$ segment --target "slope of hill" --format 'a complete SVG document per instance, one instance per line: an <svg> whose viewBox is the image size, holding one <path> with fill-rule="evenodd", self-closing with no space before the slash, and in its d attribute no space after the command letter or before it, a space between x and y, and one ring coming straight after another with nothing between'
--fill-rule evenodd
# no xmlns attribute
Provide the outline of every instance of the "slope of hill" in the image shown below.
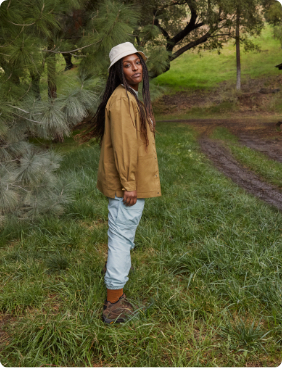
<svg viewBox="0 0 282 368"><path fill-rule="evenodd" d="M170 70L156 78L155 83L168 86L176 90L191 89L204 89L216 87L220 82L229 81L235 84L236 80L236 70L235 47L234 42L230 41L218 54L217 50L197 52L197 50L193 52L187 52L172 62ZM282 73L274 66L282 62L282 51L280 43L272 37L272 29L267 25L261 35L253 40L261 48L261 52L244 52L243 49L241 54L242 70L242 78L243 82L250 78L258 78L268 76L276 76Z"/></svg>

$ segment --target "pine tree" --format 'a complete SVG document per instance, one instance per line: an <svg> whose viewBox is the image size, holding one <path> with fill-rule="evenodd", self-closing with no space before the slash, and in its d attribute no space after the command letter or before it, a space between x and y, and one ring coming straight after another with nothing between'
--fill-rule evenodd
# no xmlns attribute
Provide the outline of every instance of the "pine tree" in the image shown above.
<svg viewBox="0 0 282 368"><path fill-rule="evenodd" d="M108 1L96 6L95 11L89 12L83 37L70 41L64 36L62 20L70 9L84 9L86 2L82 0L10 0L2 3L0 7L0 176L0 221L2 225L11 217L24 220L37 218L41 214L47 213L60 214L64 206L71 198L69 189L70 185L56 174L61 158L58 154L31 143L31 138L60 139L70 135L73 127L94 110L97 105L108 63L108 53L111 47L120 42L128 41L137 20L135 9L118 2ZM76 83L71 83L66 79L64 85L58 90L56 80L56 65L61 52L75 54L83 60L80 65ZM47 74L47 82L41 77Z"/></svg>

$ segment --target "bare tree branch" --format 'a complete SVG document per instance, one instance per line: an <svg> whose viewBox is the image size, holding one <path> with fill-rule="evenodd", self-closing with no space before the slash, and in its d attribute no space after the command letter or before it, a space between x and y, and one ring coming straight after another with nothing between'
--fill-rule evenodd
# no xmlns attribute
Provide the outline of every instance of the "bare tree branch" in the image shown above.
<svg viewBox="0 0 282 368"><path fill-rule="evenodd" d="M189 43L178 50L173 54L170 58L171 61L175 59L185 52L186 51L199 45L207 41L212 35L212 34L209 30L207 33L198 39Z"/></svg>
<svg viewBox="0 0 282 368"><path fill-rule="evenodd" d="M154 25L158 27L162 33L165 38L166 38L169 43L171 39L167 31L160 25L159 20L158 18L154 18Z"/></svg>
<svg viewBox="0 0 282 368"><path fill-rule="evenodd" d="M198 28L202 25L200 22L198 26L196 26L196 22L198 15L193 1L189 0L185 1L189 7L191 13L191 17L189 22L186 27L175 35L171 40L170 44L167 45L167 49L168 51L172 51L174 46L190 33L192 31L197 28Z"/></svg>
<svg viewBox="0 0 282 368"><path fill-rule="evenodd" d="M11 21L7 21L10 23L17 26L24 26L22 27L27 26L31 26L35 24L37 22L34 22L30 24L17 24Z"/></svg>
<svg viewBox="0 0 282 368"><path fill-rule="evenodd" d="M166 9L170 7L178 5L182 5L186 4L186 0L182 0L184 1L175 1L171 4L168 4L161 7L162 8L157 9L155 15L156 15L160 16L163 12Z"/></svg>

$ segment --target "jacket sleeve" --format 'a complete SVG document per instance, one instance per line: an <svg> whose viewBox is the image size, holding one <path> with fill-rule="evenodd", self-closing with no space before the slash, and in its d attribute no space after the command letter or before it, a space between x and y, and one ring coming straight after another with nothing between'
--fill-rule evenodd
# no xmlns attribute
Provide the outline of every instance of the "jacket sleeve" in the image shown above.
<svg viewBox="0 0 282 368"><path fill-rule="evenodd" d="M111 139L113 147L116 168L119 174L121 184L123 190L130 191L136 190L136 179L138 151L138 145L136 125L136 109L134 106L132 101L122 97L123 98L118 98L113 101L109 110L109 114L111 129Z"/></svg>

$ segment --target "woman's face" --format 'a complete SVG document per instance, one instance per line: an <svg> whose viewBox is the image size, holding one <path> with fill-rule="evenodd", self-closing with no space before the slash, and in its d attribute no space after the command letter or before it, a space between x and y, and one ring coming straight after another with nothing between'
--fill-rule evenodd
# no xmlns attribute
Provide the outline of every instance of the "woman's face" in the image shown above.
<svg viewBox="0 0 282 368"><path fill-rule="evenodd" d="M122 62L123 66L123 70L125 78L130 87L131 87L136 90L138 90L138 84L142 81L143 77L143 70L141 62L139 57L135 54L131 54L123 58Z"/></svg>

